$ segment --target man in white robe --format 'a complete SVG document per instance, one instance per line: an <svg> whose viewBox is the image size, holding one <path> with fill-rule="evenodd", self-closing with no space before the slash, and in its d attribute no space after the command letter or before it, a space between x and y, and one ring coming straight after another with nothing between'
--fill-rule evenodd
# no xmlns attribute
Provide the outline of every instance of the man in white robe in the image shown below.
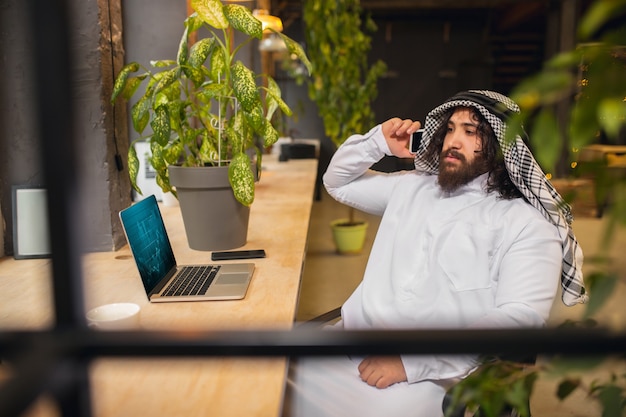
<svg viewBox="0 0 626 417"><path fill-rule="evenodd" d="M509 112L520 111L513 102L496 92L472 91L458 94L428 114L422 144L416 156L407 149L410 135L420 128L420 122L392 118L364 134L353 135L337 150L323 179L329 194L342 203L382 217L362 282L342 307L341 321L335 328L356 329L409 329L541 327L545 324L561 278L564 302L569 305L586 301L581 275L582 253L571 231L569 208L548 182L521 139L511 144L503 142ZM365 357L303 358L298 361L293 386L292 417L325 416L400 416L436 417L442 415L442 400L449 385L472 371L477 366L477 357L470 355L403 355L392 357ZM415 158L416 170L387 174L369 169L386 155Z"/></svg>

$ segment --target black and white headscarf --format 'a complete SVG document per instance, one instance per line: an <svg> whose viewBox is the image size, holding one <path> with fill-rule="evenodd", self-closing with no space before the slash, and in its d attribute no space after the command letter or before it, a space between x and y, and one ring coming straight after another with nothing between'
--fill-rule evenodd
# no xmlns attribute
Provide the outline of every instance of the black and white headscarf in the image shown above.
<svg viewBox="0 0 626 417"><path fill-rule="evenodd" d="M426 117L422 142L415 157L415 166L418 171L437 174L439 166L439 159L429 160L425 159L425 153L432 136L440 125L445 122L444 117L446 110L460 106L476 108L491 125L503 152L505 164L512 181L529 202L549 221L556 226L562 240L563 258L561 281L563 303L569 306L586 302L588 298L584 286L582 271L583 254L571 227L572 220L571 209L549 181L520 136L516 137L514 141L506 141L505 136L509 114L521 112L518 105L507 97L493 91L471 90L457 94L430 112Z"/></svg>

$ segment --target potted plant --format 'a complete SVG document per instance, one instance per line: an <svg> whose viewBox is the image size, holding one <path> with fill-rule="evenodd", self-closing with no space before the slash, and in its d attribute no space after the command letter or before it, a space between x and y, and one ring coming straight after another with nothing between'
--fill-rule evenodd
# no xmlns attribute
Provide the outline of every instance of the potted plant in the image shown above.
<svg viewBox="0 0 626 417"><path fill-rule="evenodd" d="M164 192L173 192L179 200L190 247L199 250L227 249L241 246L246 243L249 208L254 200L255 178L254 168L260 166L262 152L259 148L271 146L279 136L271 120L277 109L289 117L292 111L283 100L277 83L269 76L256 74L236 58L237 52L254 38L262 39L263 25L246 7L235 4L223 4L218 0L193 0L191 4L195 12L186 19L176 59L151 61L152 71L135 62L125 65L117 77L112 96L113 103L119 97L127 100L137 93L141 95L131 110L133 129L141 135L136 141L149 141L151 153L149 162L156 171L156 181ZM299 44L281 33L275 32L282 38L290 53L295 55L310 69L309 61ZM134 147L130 146L128 157L129 172L132 185L141 194L136 181L139 162ZM204 198L200 190L213 189L218 195ZM235 45L235 30L243 40ZM201 32L208 34L196 41ZM138 90L143 83L145 91Z"/></svg>
<svg viewBox="0 0 626 417"><path fill-rule="evenodd" d="M362 20L362 10L359 0L309 0L304 3L303 18L306 25L305 35L308 54L313 68L308 87L309 96L316 104L323 120L325 133L337 147L341 145L351 134L364 132L374 124L374 114L371 107L371 103L377 95L377 81L386 70L386 65L380 60L370 66L367 59L367 55L371 48L371 39L364 31L376 31L376 25L368 15ZM355 219L355 210L350 208L348 218L335 220L331 224L338 253L359 253L363 246L368 224L364 221Z"/></svg>

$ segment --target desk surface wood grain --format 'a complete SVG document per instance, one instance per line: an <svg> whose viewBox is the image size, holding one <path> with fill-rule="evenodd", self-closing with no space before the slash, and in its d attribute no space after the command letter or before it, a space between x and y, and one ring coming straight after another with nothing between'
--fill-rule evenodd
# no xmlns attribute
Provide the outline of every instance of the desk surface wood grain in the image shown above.
<svg viewBox="0 0 626 417"><path fill-rule="evenodd" d="M317 160L308 159L281 163L269 155L264 158L262 175L256 189L256 199L252 206L247 244L240 249L266 249L267 258L253 260L257 267L244 300L153 304L148 302L132 257L127 245L118 251L84 254L83 275L85 294L85 310L107 303L134 302L141 306L140 323L141 329L189 332L234 329L288 329L292 327L296 311L316 176ZM94 416L280 416L286 373L286 359L209 358L195 359L97 359L90 367ZM51 328L54 322L51 293L50 259L16 260L6 257L0 260L0 330L33 330ZM179 207L160 206L178 264L211 263L210 252L192 250L188 246ZM44 415L49 415L49 407L41 407Z"/></svg>

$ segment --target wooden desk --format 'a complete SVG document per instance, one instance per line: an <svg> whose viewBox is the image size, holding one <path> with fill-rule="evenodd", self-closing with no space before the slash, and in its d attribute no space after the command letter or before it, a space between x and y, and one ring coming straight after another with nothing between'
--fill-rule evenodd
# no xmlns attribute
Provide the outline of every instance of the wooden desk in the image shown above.
<svg viewBox="0 0 626 417"><path fill-rule="evenodd" d="M141 306L141 327L150 330L201 331L220 329L290 329L295 317L316 175L317 161L310 159L278 163L275 157L267 155L264 160L264 168L251 211L247 248L265 248L268 258L254 260L256 268L246 299L235 301L200 302L152 304L148 301L127 246L116 252L86 254L84 260L85 310L111 302L134 302ZM214 359L146 360L99 359L92 364L91 375L94 415L99 416L280 416L286 373L286 359L259 359L219 358ZM53 324L50 285L49 260L18 260L2 258L0 265L0 330L50 328ZM160 206L178 264L210 263L210 253L192 250L188 247L179 208ZM18 301L18 293L26 298Z"/></svg>

